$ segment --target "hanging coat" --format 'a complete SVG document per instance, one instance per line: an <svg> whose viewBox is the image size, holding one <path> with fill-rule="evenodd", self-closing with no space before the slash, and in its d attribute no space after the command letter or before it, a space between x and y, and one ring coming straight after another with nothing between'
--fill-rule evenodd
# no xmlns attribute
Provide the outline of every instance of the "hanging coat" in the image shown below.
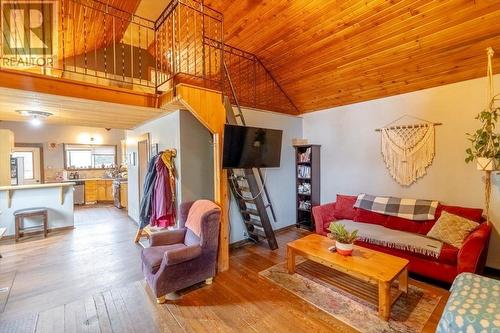
<svg viewBox="0 0 500 333"><path fill-rule="evenodd" d="M140 228L142 229L147 226L150 222L152 213L152 208L151 206L153 193L155 182L157 176L156 165L156 161L160 158L159 154L150 159L148 164L148 168L144 183L143 196L141 200L140 209L140 217L139 215L140 223Z"/></svg>
<svg viewBox="0 0 500 333"><path fill-rule="evenodd" d="M160 156L155 163L156 175L152 200L152 213L150 221L150 225L164 228L175 225L175 209L174 198L172 194L171 183L169 171Z"/></svg>

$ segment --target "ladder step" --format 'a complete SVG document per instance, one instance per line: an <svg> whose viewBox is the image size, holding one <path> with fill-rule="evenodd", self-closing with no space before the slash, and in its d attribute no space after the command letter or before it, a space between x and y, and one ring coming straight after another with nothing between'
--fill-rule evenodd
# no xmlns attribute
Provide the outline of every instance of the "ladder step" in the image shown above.
<svg viewBox="0 0 500 333"><path fill-rule="evenodd" d="M255 237L255 238L259 238L268 239L263 231L258 229L254 229L253 231L248 231L249 235Z"/></svg>
<svg viewBox="0 0 500 333"><path fill-rule="evenodd" d="M251 192L249 188L245 186L240 186L238 187L241 193L242 192L246 192L250 193Z"/></svg>
<svg viewBox="0 0 500 333"><path fill-rule="evenodd" d="M257 210L253 209L248 209L248 208L245 210L241 210L239 211L243 214L247 214L256 216L260 216L259 212Z"/></svg>
<svg viewBox="0 0 500 333"><path fill-rule="evenodd" d="M234 115L236 117L242 117L243 115L239 113Z"/></svg>
<svg viewBox="0 0 500 333"><path fill-rule="evenodd" d="M244 220L244 221L245 224L249 224L254 226L262 228L262 225L260 221L259 220L251 219L249 220Z"/></svg>

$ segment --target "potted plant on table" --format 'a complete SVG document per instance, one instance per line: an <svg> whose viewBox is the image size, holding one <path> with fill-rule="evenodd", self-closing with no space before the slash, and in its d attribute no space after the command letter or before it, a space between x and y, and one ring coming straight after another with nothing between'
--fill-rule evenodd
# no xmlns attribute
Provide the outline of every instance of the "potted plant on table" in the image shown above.
<svg viewBox="0 0 500 333"><path fill-rule="evenodd" d="M358 230L353 230L355 231L350 232L346 229L344 224L338 223L330 223L329 228L330 233L329 236L336 241L336 249L338 253L345 256L349 256L352 254L354 241L357 239Z"/></svg>

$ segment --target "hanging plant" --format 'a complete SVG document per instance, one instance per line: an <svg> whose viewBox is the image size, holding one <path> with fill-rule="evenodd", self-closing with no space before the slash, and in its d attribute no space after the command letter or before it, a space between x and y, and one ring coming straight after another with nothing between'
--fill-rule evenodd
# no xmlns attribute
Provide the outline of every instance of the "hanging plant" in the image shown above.
<svg viewBox="0 0 500 333"><path fill-rule="evenodd" d="M482 126L473 133L467 133L468 139L471 143L471 147L465 150L467 155L465 161L468 163L476 160L478 164L478 169L483 170L496 170L496 166L500 166L500 134L496 132L496 125L498 121L500 111L500 107L495 106L497 100L496 95L491 101L489 107L480 112L476 118L478 120L482 123Z"/></svg>

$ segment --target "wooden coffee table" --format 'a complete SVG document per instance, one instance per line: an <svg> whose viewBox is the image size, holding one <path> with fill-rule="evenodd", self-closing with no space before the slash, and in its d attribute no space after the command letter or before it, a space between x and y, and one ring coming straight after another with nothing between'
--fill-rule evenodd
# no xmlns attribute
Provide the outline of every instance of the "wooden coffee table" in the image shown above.
<svg viewBox="0 0 500 333"><path fill-rule="evenodd" d="M295 257L300 256L323 265L339 271L366 282L373 284L378 285L378 306L379 316L386 320L389 320L392 305L402 293L407 293L408 283L408 273L407 269L409 261L405 259L358 246L354 246L354 250L352 256L343 256L335 252L331 252L327 249L336 243L336 242L324 236L316 234L312 234L287 244L287 266L289 275L295 273ZM395 295L391 297L391 284L395 279L399 279L398 291Z"/></svg>

